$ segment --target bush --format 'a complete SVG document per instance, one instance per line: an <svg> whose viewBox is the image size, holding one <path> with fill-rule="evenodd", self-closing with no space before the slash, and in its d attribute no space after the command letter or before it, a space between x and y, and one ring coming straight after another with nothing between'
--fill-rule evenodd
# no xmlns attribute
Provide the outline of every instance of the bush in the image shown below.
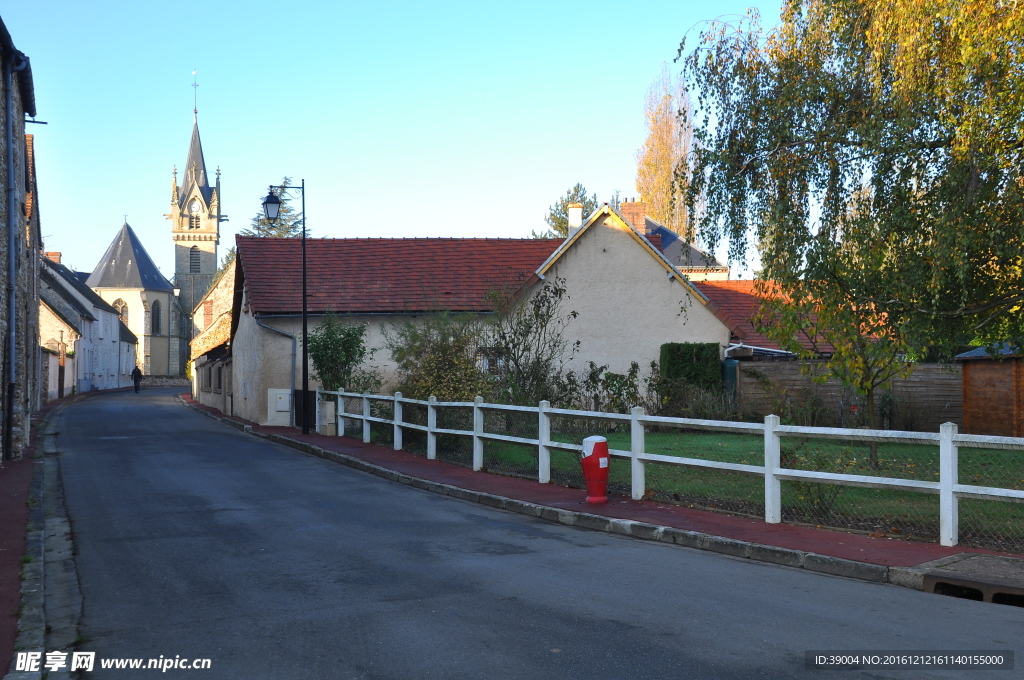
<svg viewBox="0 0 1024 680"><path fill-rule="evenodd" d="M564 337L565 329L578 316L575 311L563 311L562 304L569 299L563 278L545 282L526 302L511 297L496 300L499 312L495 324L486 330L487 356L493 360L493 398L502 404L535 405L544 399L557 406L564 406L577 398L579 389L577 377L565 367L578 350L579 342L570 344Z"/></svg>
<svg viewBox="0 0 1024 680"><path fill-rule="evenodd" d="M484 331L478 319L472 315L453 315L445 311L425 316L422 321L408 321L391 327L385 331L385 346L398 366L399 376L399 389L406 396L417 399L425 399L433 395L442 401L471 401L474 397L487 392L488 380L477 363Z"/></svg>
<svg viewBox="0 0 1024 680"><path fill-rule="evenodd" d="M718 343L666 343L661 346L660 357L660 367L662 379L668 384L685 384L697 386L706 389L720 389L722 384L720 349Z"/></svg>
<svg viewBox="0 0 1024 680"><path fill-rule="evenodd" d="M348 391L364 391L380 385L380 381L373 369L359 368L366 358L372 355L372 351L368 350L365 343L366 326L359 324L342 323L332 312L327 312L321 324L308 334L308 352L313 365L314 377L319 380L325 390L330 391L341 389Z"/></svg>

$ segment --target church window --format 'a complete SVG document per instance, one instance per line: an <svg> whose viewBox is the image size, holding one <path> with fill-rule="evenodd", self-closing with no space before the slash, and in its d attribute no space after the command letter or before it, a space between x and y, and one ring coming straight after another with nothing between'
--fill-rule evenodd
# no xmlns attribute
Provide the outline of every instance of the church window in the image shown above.
<svg viewBox="0 0 1024 680"><path fill-rule="evenodd" d="M128 323L128 307L123 299L118 298L112 305L118 313L121 320L126 324Z"/></svg>
<svg viewBox="0 0 1024 680"><path fill-rule="evenodd" d="M196 229L200 228L200 219L199 215L189 215L189 229Z"/></svg>
<svg viewBox="0 0 1024 680"><path fill-rule="evenodd" d="M190 250L189 263L190 273L194 274L199 273L201 269L200 264L200 252L197 246L193 246Z"/></svg>
<svg viewBox="0 0 1024 680"><path fill-rule="evenodd" d="M152 305L151 312L151 335L161 335L161 306L159 301L155 300Z"/></svg>

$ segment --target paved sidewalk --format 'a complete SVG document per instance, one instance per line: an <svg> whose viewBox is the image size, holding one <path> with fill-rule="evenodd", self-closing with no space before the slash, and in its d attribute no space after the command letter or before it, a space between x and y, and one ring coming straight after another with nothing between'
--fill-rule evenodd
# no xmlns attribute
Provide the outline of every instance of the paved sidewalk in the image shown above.
<svg viewBox="0 0 1024 680"><path fill-rule="evenodd" d="M11 663L19 627L19 615L22 611L22 570L41 570L42 565L37 562L30 567L22 561L26 553L26 531L30 513L29 502L31 485L41 451L38 447L48 415L61 406L81 398L84 395L73 395L48 402L31 416L30 442L23 452L22 458L12 461L5 461L0 469L0 678L4 675Z"/></svg>
<svg viewBox="0 0 1024 680"><path fill-rule="evenodd" d="M937 544L869 536L788 524L769 524L759 520L648 501L635 501L624 497L610 496L610 502L602 506L585 503L583 490L484 472L476 472L454 464L428 460L422 456L362 442L350 437L335 437L316 434L302 435L297 428L259 426L238 418L224 416L216 409L199 405L186 393L180 397L191 407L246 428L259 435L286 439L352 458L411 477L435 483L566 511L666 527L752 544L779 548L885 567L910 567L967 554L1005 555L997 552L961 547L946 548ZM733 551L726 545L717 552L755 556L747 549ZM921 588L919 577L916 582L899 584ZM866 575L869 580L893 580ZM771 559L784 564L788 561Z"/></svg>

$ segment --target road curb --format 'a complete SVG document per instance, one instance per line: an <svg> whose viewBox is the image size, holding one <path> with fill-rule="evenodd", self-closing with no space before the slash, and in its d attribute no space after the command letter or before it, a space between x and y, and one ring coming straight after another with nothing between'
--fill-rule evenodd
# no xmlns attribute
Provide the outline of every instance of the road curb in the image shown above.
<svg viewBox="0 0 1024 680"><path fill-rule="evenodd" d="M393 481L436 493L565 525L698 549L754 561L805 569L809 571L877 583L885 583L923 591L924 570L916 567L891 567L774 546L765 545L672 527L609 517L551 507L487 493L469 490L400 473L351 456L277 434L265 434L254 431L252 426L210 412L186 401L178 394L178 401L188 409L252 435L328 460Z"/></svg>

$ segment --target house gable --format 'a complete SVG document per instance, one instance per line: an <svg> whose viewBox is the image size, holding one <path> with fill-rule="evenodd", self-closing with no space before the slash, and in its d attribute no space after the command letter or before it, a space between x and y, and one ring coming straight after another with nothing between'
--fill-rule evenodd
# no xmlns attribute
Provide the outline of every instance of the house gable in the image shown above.
<svg viewBox="0 0 1024 680"><path fill-rule="evenodd" d="M577 369L583 368L589 360L618 373L626 372L634 360L644 369L659 358L661 345L670 342L712 342L724 347L729 341L730 329L709 307L707 299L643 236L637 232L616 213L607 206L598 211L537 270L539 281L531 286L530 293L554 279L564 280L569 298L563 305L563 314L573 310L578 313L567 329L567 340L580 342Z"/></svg>
<svg viewBox="0 0 1024 680"><path fill-rule="evenodd" d="M703 304L708 302L706 296L690 283L686 276L667 259L663 252L645 236L632 227L623 217L608 205L604 205L592 214L577 232L564 241L536 271L537 276L542 279L546 277L547 273L588 231L598 225L607 228L616 228L627 234L658 263L670 279L674 279L684 286L690 294Z"/></svg>

